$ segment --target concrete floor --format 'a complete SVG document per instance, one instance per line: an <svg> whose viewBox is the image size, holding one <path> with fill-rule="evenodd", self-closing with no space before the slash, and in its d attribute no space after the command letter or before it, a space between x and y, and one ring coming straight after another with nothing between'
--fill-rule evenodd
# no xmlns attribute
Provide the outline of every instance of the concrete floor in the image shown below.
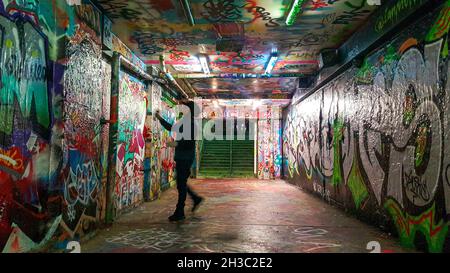
<svg viewBox="0 0 450 273"><path fill-rule="evenodd" d="M338 209L333 207L293 186L282 181L238 180L227 179L209 180L190 180L190 185L207 199L200 209L194 214L190 213L191 202L186 209L188 219L179 223L170 223L167 219L175 205L177 194L175 188L165 192L160 200L144 204L131 212L120 217L111 228L102 230L94 238L81 244L82 252L165 252L176 252L180 253L193 252L325 252L370 252L366 248L369 241L378 241L381 245L382 251L396 253L410 251L401 248L396 239L389 236L378 229L353 218Z"/></svg>

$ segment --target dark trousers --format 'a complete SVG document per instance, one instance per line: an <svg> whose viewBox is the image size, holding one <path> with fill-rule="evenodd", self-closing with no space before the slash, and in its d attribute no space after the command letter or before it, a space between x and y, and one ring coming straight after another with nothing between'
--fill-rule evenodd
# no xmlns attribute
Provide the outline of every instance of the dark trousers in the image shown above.
<svg viewBox="0 0 450 273"><path fill-rule="evenodd" d="M186 198L188 193L194 201L199 200L199 196L187 185L188 178L190 177L191 169L193 162L192 160L176 160L176 176L178 195L178 201L176 209L176 213L184 214L184 210Z"/></svg>

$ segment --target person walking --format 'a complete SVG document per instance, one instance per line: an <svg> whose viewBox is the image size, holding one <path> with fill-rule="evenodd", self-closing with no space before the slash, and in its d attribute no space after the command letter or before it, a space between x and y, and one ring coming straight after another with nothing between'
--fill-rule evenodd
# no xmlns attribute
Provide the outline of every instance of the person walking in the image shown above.
<svg viewBox="0 0 450 273"><path fill-rule="evenodd" d="M204 198L195 193L190 186L188 186L187 182L191 172L191 167L195 159L195 140L194 136L196 131L197 126L195 122L195 115L199 113L198 108L194 101L188 100L180 100L180 104L187 106L190 112L188 115L183 115L181 119L173 125L167 122L161 115L159 110L156 111L155 116L166 130L170 131L174 128L179 128L179 132L182 136L177 138L178 140L174 142L168 143L168 146L175 147L175 151L174 160L176 164L176 178L178 194L178 200L175 211L168 219L171 221L179 221L185 219L184 209L188 193L193 202L192 212L195 212L204 200ZM183 132L183 124L190 124L191 130L190 135L186 136Z"/></svg>

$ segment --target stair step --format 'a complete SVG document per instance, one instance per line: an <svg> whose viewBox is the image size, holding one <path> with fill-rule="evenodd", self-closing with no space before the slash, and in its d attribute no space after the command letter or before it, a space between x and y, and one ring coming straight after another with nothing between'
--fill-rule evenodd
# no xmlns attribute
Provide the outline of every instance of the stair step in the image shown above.
<svg viewBox="0 0 450 273"><path fill-rule="evenodd" d="M230 168L221 168L209 167L207 168L201 168L200 171L216 171L225 172L223 171L229 172Z"/></svg>
<svg viewBox="0 0 450 273"><path fill-rule="evenodd" d="M204 175L213 175L217 176L218 175L223 176L230 177L230 173L229 171L223 172L211 172L205 171L203 172L199 172L199 174Z"/></svg>
<svg viewBox="0 0 450 273"><path fill-rule="evenodd" d="M253 157L241 157L237 158L233 158L232 163L233 164L237 165L242 164L251 164L255 163L253 161Z"/></svg>
<svg viewBox="0 0 450 273"><path fill-rule="evenodd" d="M200 164L199 177L254 177L254 141L242 140L244 141L235 140L231 141L227 140L213 140L211 141L204 141ZM232 159L231 166L230 165L230 159Z"/></svg>
<svg viewBox="0 0 450 273"><path fill-rule="evenodd" d="M206 164L202 166L201 165L200 170L226 170L230 169L230 167L227 163L226 167L225 165L206 165Z"/></svg>
<svg viewBox="0 0 450 273"><path fill-rule="evenodd" d="M200 170L222 170L220 171L224 170L228 170L231 168L228 166L210 166L206 167L206 164L205 166L200 168Z"/></svg>
<svg viewBox="0 0 450 273"><path fill-rule="evenodd" d="M201 161L201 164L205 164L210 165L214 164L217 165L228 165L230 164L229 161L230 160L224 161L215 160L217 161L208 160L204 160L206 161Z"/></svg>
<svg viewBox="0 0 450 273"><path fill-rule="evenodd" d="M202 161L205 160L214 160L229 161L230 159L230 157L229 156L225 157L213 155L208 155L206 156L202 156Z"/></svg>
<svg viewBox="0 0 450 273"><path fill-rule="evenodd" d="M200 167L206 166L204 167L212 165L225 166L229 166L230 164L229 160L224 161L220 161L216 160L217 161L208 160L204 160L206 161L201 161L202 166Z"/></svg>

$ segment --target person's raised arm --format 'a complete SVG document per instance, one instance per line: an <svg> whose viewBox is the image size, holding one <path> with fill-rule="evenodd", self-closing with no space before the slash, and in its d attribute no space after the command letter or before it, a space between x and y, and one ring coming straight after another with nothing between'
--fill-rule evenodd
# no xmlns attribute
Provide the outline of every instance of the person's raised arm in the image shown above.
<svg viewBox="0 0 450 273"><path fill-rule="evenodd" d="M171 131L173 126L173 125L169 123L165 120L164 119L160 114L160 112L158 109L155 114L155 117L159 120L161 124L166 130Z"/></svg>

